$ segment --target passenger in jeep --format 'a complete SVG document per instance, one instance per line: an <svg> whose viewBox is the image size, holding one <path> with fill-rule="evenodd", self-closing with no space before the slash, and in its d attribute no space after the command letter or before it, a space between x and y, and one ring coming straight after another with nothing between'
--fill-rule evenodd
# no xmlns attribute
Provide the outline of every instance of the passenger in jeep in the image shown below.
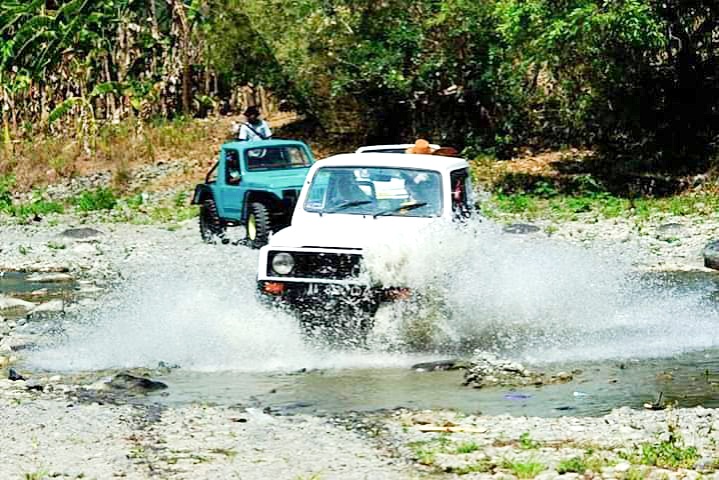
<svg viewBox="0 0 719 480"><path fill-rule="evenodd" d="M331 179L330 185L331 199L330 208L334 208L349 204L372 203L373 199L363 191L356 182L353 172L335 172Z"/></svg>

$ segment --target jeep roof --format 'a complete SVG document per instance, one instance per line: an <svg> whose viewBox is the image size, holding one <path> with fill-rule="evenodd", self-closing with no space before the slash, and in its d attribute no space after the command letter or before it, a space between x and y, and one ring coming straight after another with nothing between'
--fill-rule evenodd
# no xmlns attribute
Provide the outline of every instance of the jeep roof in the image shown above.
<svg viewBox="0 0 719 480"><path fill-rule="evenodd" d="M385 145L377 145L363 146L357 149L354 153L391 153L395 154L400 153L405 153L405 150L414 146L416 144L389 144ZM436 144L430 144L429 146L434 150L441 148Z"/></svg>
<svg viewBox="0 0 719 480"><path fill-rule="evenodd" d="M307 146L304 142L296 140L274 139L269 139L265 140L260 140L246 141L234 140L226 142L222 145L222 148L232 148L240 150L255 148L283 146L295 146L299 145L303 146Z"/></svg>
<svg viewBox="0 0 719 480"><path fill-rule="evenodd" d="M328 166L335 166L378 167L401 168L414 168L441 171L439 172L451 171L468 166L467 161L461 158L430 155L413 154L411 155L399 155L391 153L373 153L358 154L354 153L336 155L323 160L313 165L313 171Z"/></svg>

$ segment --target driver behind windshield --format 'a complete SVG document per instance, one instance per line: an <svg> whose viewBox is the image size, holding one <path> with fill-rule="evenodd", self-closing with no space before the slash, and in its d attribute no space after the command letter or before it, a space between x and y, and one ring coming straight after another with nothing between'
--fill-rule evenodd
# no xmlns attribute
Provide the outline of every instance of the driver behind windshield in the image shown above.
<svg viewBox="0 0 719 480"><path fill-rule="evenodd" d="M353 172L336 172L331 179L333 184L331 190L332 193L327 206L331 209L347 204L372 203L372 198L363 191L356 182Z"/></svg>
<svg viewBox="0 0 719 480"><path fill-rule="evenodd" d="M402 174L404 181L404 185L409 197L403 205L409 205L421 203L426 204L431 204L435 203L439 193L439 186L437 182L437 178L424 172L406 172Z"/></svg>

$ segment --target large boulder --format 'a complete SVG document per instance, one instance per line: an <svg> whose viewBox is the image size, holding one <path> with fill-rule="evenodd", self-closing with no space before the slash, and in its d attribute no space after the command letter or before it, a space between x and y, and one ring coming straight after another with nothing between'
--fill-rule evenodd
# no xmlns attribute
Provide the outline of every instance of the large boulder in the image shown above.
<svg viewBox="0 0 719 480"><path fill-rule="evenodd" d="M704 261L705 267L717 270L719 270L719 240L711 240L705 247L703 251Z"/></svg>
<svg viewBox="0 0 719 480"><path fill-rule="evenodd" d="M514 387L529 386L538 386L548 384L564 383L573 380L573 374L566 372L562 372L552 375L529 370L519 363L499 358L493 354L479 350L474 353L469 366L464 375L464 385L474 388L480 388L496 386Z"/></svg>

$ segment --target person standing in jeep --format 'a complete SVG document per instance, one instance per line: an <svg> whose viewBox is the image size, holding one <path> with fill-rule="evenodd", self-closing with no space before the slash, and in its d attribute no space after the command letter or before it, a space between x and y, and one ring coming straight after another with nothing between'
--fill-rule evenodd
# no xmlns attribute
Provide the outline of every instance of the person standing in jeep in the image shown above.
<svg viewBox="0 0 719 480"><path fill-rule="evenodd" d="M255 106L250 106L244 112L247 122L235 126L236 137L241 141L266 140L272 138L272 133L266 121L260 119L260 110Z"/></svg>

